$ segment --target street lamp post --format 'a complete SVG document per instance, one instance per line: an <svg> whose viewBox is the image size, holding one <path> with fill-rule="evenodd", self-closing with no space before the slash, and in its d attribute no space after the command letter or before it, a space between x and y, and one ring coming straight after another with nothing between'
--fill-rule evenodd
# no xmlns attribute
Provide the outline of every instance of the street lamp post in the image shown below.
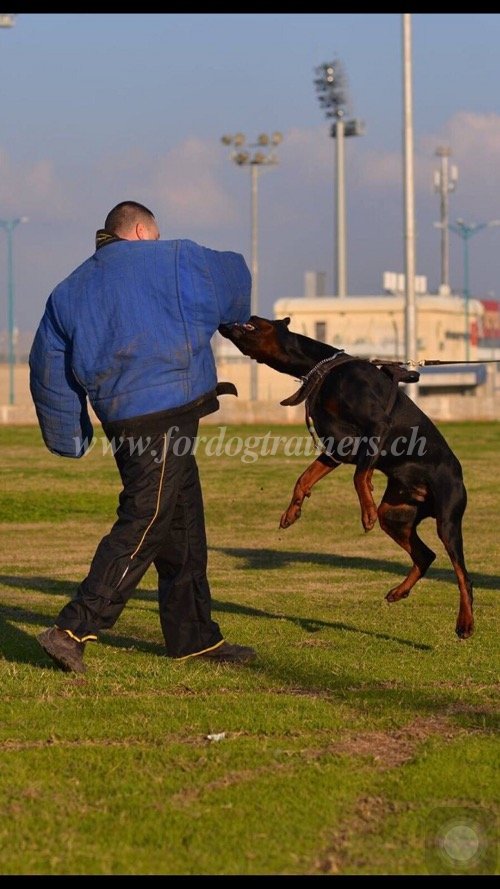
<svg viewBox="0 0 500 889"><path fill-rule="evenodd" d="M472 237L486 228L500 226L500 220L492 220L487 222L467 224L463 219L458 219L455 224L449 224L449 229L456 234L462 239L463 247L463 286L464 308L465 361L470 361L470 295L469 270L469 242ZM442 227L439 223L437 227Z"/></svg>
<svg viewBox="0 0 500 889"><path fill-rule="evenodd" d="M259 308L259 268L258 245L258 178L264 168L277 164L276 148L283 140L282 133L275 132L270 136L264 133L259 135L256 143L252 143L247 146L251 151L245 150L246 136L240 132L234 136L224 135L221 140L224 145L233 146L230 157L240 167L249 166L251 174L251 265L252 279L251 302L251 315L257 315ZM252 361L250 368L250 400L255 402L258 398L258 367L256 362Z"/></svg>
<svg viewBox="0 0 500 889"><path fill-rule="evenodd" d="M315 84L320 105L324 109L326 118L336 118L330 129L330 136L336 140L336 173L335 184L336 228L336 294L340 297L346 296L347 292L346 214L345 193L345 138L364 134L364 123L357 119L345 120L347 102L345 77L340 60L336 60L316 67Z"/></svg>
<svg viewBox="0 0 500 889"><path fill-rule="evenodd" d="M21 217L10 220L6 220L0 219L0 227L5 229L7 233L7 314L8 338L9 391L9 405L15 405L15 387L14 382L15 352L14 343L15 333L14 310L14 283L13 260L13 233L18 224L28 222L28 217Z"/></svg>
<svg viewBox="0 0 500 889"><path fill-rule="evenodd" d="M8 246L8 255L7 259L8 273L8 350L9 376L9 405L15 404L14 379L14 365L15 361L14 348L14 296L13 263L12 233L17 224L27 221L26 216L15 220L0 220L0 226L7 230ZM5 29L12 28L15 24L17 14L11 13L0 13L0 28Z"/></svg>

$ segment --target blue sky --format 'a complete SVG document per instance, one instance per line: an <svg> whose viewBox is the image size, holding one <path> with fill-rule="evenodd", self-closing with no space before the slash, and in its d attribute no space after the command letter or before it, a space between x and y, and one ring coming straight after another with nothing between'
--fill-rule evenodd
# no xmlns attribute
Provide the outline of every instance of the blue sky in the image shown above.
<svg viewBox="0 0 500 889"><path fill-rule="evenodd" d="M403 271L401 159L402 131L401 14L20 14L13 29L0 30L0 218L28 216L30 221L15 231L16 323L22 331L35 328L52 287L93 251L94 234L113 204L128 197L144 202L157 214L163 238L189 237L213 248L240 250L250 263L249 170L235 167L220 140L222 133L242 131L252 140L261 132L279 130L284 134L277 166L260 178L261 242L261 314L271 314L274 299L302 293L305 270L325 270L330 289L333 277L333 145L313 87L314 66L339 56L347 72L352 113L366 122L366 135L347 142L348 282L349 293L378 293L384 270ZM431 186L437 145L450 144L460 177L456 193L451 196L450 216L472 222L500 218L500 14L413 14L414 119L416 163L417 269L435 289L439 282L439 234L433 226L440 206ZM500 228L491 228L471 240L471 287L479 296L500 295ZM451 233L451 278L457 290L462 286L461 242ZM0 329L5 327L5 235L0 231Z"/></svg>

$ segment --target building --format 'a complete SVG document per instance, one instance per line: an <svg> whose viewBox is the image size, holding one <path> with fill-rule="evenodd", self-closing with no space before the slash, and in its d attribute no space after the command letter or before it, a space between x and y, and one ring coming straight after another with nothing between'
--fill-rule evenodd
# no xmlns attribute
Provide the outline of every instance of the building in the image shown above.
<svg viewBox="0 0 500 889"><path fill-rule="evenodd" d="M434 419L500 419L500 302L470 299L467 316L464 298L457 296L422 293L417 296L418 359L434 359L459 363L421 369L419 397L422 408ZM324 292L324 280L319 273L306 273L306 297L283 297L274 304L273 317L291 317L291 330L329 343L359 357L404 360L404 298L400 293L338 298L319 294ZM213 340L219 379L235 383L240 397L225 396L220 399L221 411L205 418L207 423L304 423L304 406L282 407L279 402L297 389L297 380L262 365L257 365L258 401L250 401L250 361L231 343L217 334ZM9 372L6 335L0 336L0 423L34 423L36 417L29 390L29 373L26 359L33 336L21 332L15 343L16 362L14 367L15 405L8 405ZM478 364L466 364L466 318L468 317L470 359Z"/></svg>
<svg viewBox="0 0 500 889"><path fill-rule="evenodd" d="M463 296L424 294L417 295L417 312L418 360L435 360L455 362L449 365L421 368L419 397L422 408L436 419L500 418L500 375L495 364L469 364L465 362L486 360L484 332L493 330L500 317L496 318L493 307L471 298L466 306ZM274 318L290 317L290 330L328 343L360 357L405 360L405 298L400 294L382 294L378 296L352 296L341 298L329 296L285 297L274 303ZM300 422L303 418L303 408L281 408L279 402L294 390L294 380L263 365L258 366L258 402L249 402L250 382L250 360L241 355L234 345L217 335L215 346L220 379L232 379L239 391L239 406L223 407L225 414L239 420L266 420L272 417L275 422ZM488 358L500 358L500 348L494 349L490 336Z"/></svg>

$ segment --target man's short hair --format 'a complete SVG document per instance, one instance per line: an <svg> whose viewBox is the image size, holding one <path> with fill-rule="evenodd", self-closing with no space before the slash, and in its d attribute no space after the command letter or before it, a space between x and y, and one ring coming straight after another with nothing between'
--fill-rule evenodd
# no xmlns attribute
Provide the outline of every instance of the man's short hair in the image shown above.
<svg viewBox="0 0 500 889"><path fill-rule="evenodd" d="M106 231L117 235L129 231L131 227L141 222L149 223L151 219L155 219L154 214L146 206L134 201L123 201L115 206L107 215L104 225Z"/></svg>

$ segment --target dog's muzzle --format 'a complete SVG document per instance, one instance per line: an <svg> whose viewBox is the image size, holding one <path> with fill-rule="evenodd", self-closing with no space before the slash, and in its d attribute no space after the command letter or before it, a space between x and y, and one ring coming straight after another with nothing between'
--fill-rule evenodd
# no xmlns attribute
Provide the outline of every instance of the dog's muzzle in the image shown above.
<svg viewBox="0 0 500 889"><path fill-rule="evenodd" d="M249 322L243 323L238 323L236 322L232 324L226 324L220 325L218 329L221 334L226 337L231 338L236 334L240 333L251 332L256 329L253 324Z"/></svg>

